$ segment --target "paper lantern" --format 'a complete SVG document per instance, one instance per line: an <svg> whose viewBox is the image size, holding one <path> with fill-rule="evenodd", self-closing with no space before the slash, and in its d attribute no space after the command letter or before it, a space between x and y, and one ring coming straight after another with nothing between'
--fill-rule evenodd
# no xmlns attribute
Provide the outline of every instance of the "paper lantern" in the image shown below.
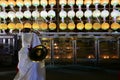
<svg viewBox="0 0 120 80"><path fill-rule="evenodd" d="M15 24L13 23L9 23L8 26L9 29L15 29Z"/></svg>
<svg viewBox="0 0 120 80"><path fill-rule="evenodd" d="M15 6L16 4L15 0L8 0L8 4L11 6Z"/></svg>
<svg viewBox="0 0 120 80"><path fill-rule="evenodd" d="M1 23L0 25L1 29L7 29L7 24Z"/></svg>
<svg viewBox="0 0 120 80"><path fill-rule="evenodd" d="M17 0L16 3L17 6L22 7L24 4L23 0Z"/></svg>
<svg viewBox="0 0 120 80"><path fill-rule="evenodd" d="M8 17L12 19L16 17L16 16L15 12L11 11L8 12Z"/></svg>
<svg viewBox="0 0 120 80"><path fill-rule="evenodd" d="M47 0L41 0L40 3L42 6L47 6L48 2L47 4Z"/></svg>
<svg viewBox="0 0 120 80"><path fill-rule="evenodd" d="M15 26L16 29L23 29L23 27L24 27L22 23L17 23Z"/></svg>
<svg viewBox="0 0 120 80"><path fill-rule="evenodd" d="M99 17L101 14L100 10L94 10L93 13L93 17Z"/></svg>
<svg viewBox="0 0 120 80"><path fill-rule="evenodd" d="M109 0L101 0L101 4L104 5L108 4L109 2Z"/></svg>
<svg viewBox="0 0 120 80"><path fill-rule="evenodd" d="M51 30L55 30L56 28L56 24L54 23L50 23L49 26L50 31Z"/></svg>
<svg viewBox="0 0 120 80"><path fill-rule="evenodd" d="M39 6L40 3L39 0L32 0L33 7L34 6Z"/></svg>
<svg viewBox="0 0 120 80"><path fill-rule="evenodd" d="M67 12L63 10L61 10L59 14L60 17L63 18L67 17Z"/></svg>
<svg viewBox="0 0 120 80"><path fill-rule="evenodd" d="M109 24L107 23L102 23L101 28L101 29L105 30L109 29Z"/></svg>
<svg viewBox="0 0 120 80"><path fill-rule="evenodd" d="M16 15L17 18L22 19L24 15L23 12L19 11L17 11L15 15Z"/></svg>
<svg viewBox="0 0 120 80"><path fill-rule="evenodd" d="M83 5L83 0L76 0L76 5L78 6Z"/></svg>
<svg viewBox="0 0 120 80"><path fill-rule="evenodd" d="M84 24L82 23L77 23L77 26L76 26L78 30L83 30L84 28Z"/></svg>
<svg viewBox="0 0 120 80"><path fill-rule="evenodd" d="M59 27L61 30L65 30L67 28L67 24L65 23L61 23L60 22Z"/></svg>
<svg viewBox="0 0 120 80"><path fill-rule="evenodd" d="M28 9L27 11L24 11L24 17L27 18L31 18L31 13Z"/></svg>
<svg viewBox="0 0 120 80"><path fill-rule="evenodd" d="M40 14L42 18L46 18L48 15L47 11L44 10L40 12Z"/></svg>
<svg viewBox="0 0 120 80"><path fill-rule="evenodd" d="M100 23L94 23L93 26L94 31L95 30L99 30L101 27Z"/></svg>
<svg viewBox="0 0 120 80"><path fill-rule="evenodd" d="M24 28L31 28L32 27L30 23L25 23L24 26Z"/></svg>
<svg viewBox="0 0 120 80"><path fill-rule="evenodd" d="M101 13L101 17L104 17L102 18L107 17L109 16L109 11L107 10L103 10Z"/></svg>
<svg viewBox="0 0 120 80"><path fill-rule="evenodd" d="M84 3L85 5L89 5L92 4L92 0L85 0Z"/></svg>
<svg viewBox="0 0 120 80"><path fill-rule="evenodd" d="M8 2L5 0L1 0L0 3L1 6L3 7L7 7L8 6Z"/></svg>
<svg viewBox="0 0 120 80"><path fill-rule="evenodd" d="M75 4L75 0L68 0L68 4L69 6L73 6Z"/></svg>
<svg viewBox="0 0 120 80"><path fill-rule="evenodd" d="M113 10L111 13L111 17L118 17L119 15L119 11L117 10Z"/></svg>
<svg viewBox="0 0 120 80"><path fill-rule="evenodd" d="M50 18L54 18L56 15L55 11L51 10L48 11L48 15Z"/></svg>
<svg viewBox="0 0 120 80"><path fill-rule="evenodd" d="M100 0L93 0L93 4L95 5L96 4L100 4Z"/></svg>
<svg viewBox="0 0 120 80"><path fill-rule="evenodd" d="M38 30L40 27L38 23L33 23L32 28L36 30Z"/></svg>
<svg viewBox="0 0 120 80"><path fill-rule="evenodd" d="M115 6L119 4L120 0L111 0L111 5Z"/></svg>
<svg viewBox="0 0 120 80"><path fill-rule="evenodd" d="M49 5L56 5L56 0L49 0Z"/></svg>
<svg viewBox="0 0 120 80"><path fill-rule="evenodd" d="M36 10L32 12L32 17L36 19L37 18L40 16L39 12Z"/></svg>
<svg viewBox="0 0 120 80"><path fill-rule="evenodd" d="M26 7L30 7L31 5L31 0L24 0L24 4Z"/></svg>
<svg viewBox="0 0 120 80"><path fill-rule="evenodd" d="M115 22L111 24L111 29L116 30L120 28L120 25L117 23Z"/></svg>
<svg viewBox="0 0 120 80"><path fill-rule="evenodd" d="M71 11L68 11L68 16L69 18L73 18L75 16L75 12L73 10L69 10Z"/></svg>
<svg viewBox="0 0 120 80"><path fill-rule="evenodd" d="M82 18L84 13L82 13L84 12L80 10L76 12L76 17L78 18Z"/></svg>
<svg viewBox="0 0 120 80"><path fill-rule="evenodd" d="M92 28L92 23L86 23L85 26L86 31L87 30L91 30Z"/></svg>
<svg viewBox="0 0 120 80"><path fill-rule="evenodd" d="M68 3L67 2L66 0L59 0L59 4L64 6Z"/></svg>
<svg viewBox="0 0 120 80"><path fill-rule="evenodd" d="M92 11L90 10L86 10L84 14L84 16L88 18L92 16Z"/></svg>
<svg viewBox="0 0 120 80"><path fill-rule="evenodd" d="M44 23L44 22L40 24L40 29L43 30L47 30L48 28L48 27L47 23Z"/></svg>
<svg viewBox="0 0 120 80"><path fill-rule="evenodd" d="M72 22L68 24L68 29L70 30L74 30L75 28L75 24Z"/></svg>
<svg viewBox="0 0 120 80"><path fill-rule="evenodd" d="M0 11L0 18L5 19L7 19L8 15L6 12L2 11L1 13Z"/></svg>

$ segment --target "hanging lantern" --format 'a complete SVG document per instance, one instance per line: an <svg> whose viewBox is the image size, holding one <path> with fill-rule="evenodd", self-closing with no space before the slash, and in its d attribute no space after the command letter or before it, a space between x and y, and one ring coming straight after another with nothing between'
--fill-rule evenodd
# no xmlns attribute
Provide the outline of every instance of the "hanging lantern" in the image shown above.
<svg viewBox="0 0 120 80"><path fill-rule="evenodd" d="M32 0L33 7L34 6L39 6L40 3L39 0Z"/></svg>
<svg viewBox="0 0 120 80"><path fill-rule="evenodd" d="M7 19L8 16L7 12L2 12L4 11L0 12L0 18L5 19Z"/></svg>
<svg viewBox="0 0 120 80"><path fill-rule="evenodd" d="M78 6L83 5L83 0L76 0L76 5Z"/></svg>
<svg viewBox="0 0 120 80"><path fill-rule="evenodd" d="M76 26L78 30L83 30L84 28L84 24L82 23L77 23L77 26Z"/></svg>
<svg viewBox="0 0 120 80"><path fill-rule="evenodd" d="M8 2L5 0L1 0L0 3L1 6L3 7L7 7L8 6Z"/></svg>
<svg viewBox="0 0 120 80"><path fill-rule="evenodd" d="M117 10L113 10L111 13L111 17L114 17L112 18L117 17L119 16L119 11Z"/></svg>
<svg viewBox="0 0 120 80"><path fill-rule="evenodd" d="M94 31L95 30L99 30L101 27L100 23L94 23L93 26Z"/></svg>
<svg viewBox="0 0 120 80"><path fill-rule="evenodd" d="M67 4L67 0L59 0L59 4L65 6Z"/></svg>
<svg viewBox="0 0 120 80"><path fill-rule="evenodd" d="M84 12L80 10L76 12L76 17L78 18L82 18L84 13L82 13Z"/></svg>
<svg viewBox="0 0 120 80"><path fill-rule="evenodd" d="M50 23L49 26L50 31L51 30L55 30L56 28L56 24L54 23Z"/></svg>
<svg viewBox="0 0 120 80"><path fill-rule="evenodd" d="M47 23L44 23L44 22L40 24L40 29L43 30L43 31L48 29L48 27Z"/></svg>
<svg viewBox="0 0 120 80"><path fill-rule="evenodd" d="M15 6L16 4L15 0L8 0L8 4L11 6Z"/></svg>
<svg viewBox="0 0 120 80"><path fill-rule="evenodd" d="M16 4L18 7L22 7L24 4L23 0L17 0L16 3Z"/></svg>
<svg viewBox="0 0 120 80"><path fill-rule="evenodd" d="M120 25L117 23L115 22L111 24L111 29L116 30L120 28Z"/></svg>
<svg viewBox="0 0 120 80"><path fill-rule="evenodd" d="M101 4L104 5L108 4L109 2L109 0L101 0Z"/></svg>
<svg viewBox="0 0 120 80"><path fill-rule="evenodd" d="M88 18L92 16L92 11L90 10L86 10L84 14L84 16Z"/></svg>
<svg viewBox="0 0 120 80"><path fill-rule="evenodd" d="M32 27L30 23L25 23L24 26L24 28L31 28Z"/></svg>
<svg viewBox="0 0 120 80"><path fill-rule="evenodd" d="M61 23L60 22L59 27L61 30L65 30L67 28L67 24L65 23Z"/></svg>
<svg viewBox="0 0 120 80"><path fill-rule="evenodd" d="M24 15L23 12L19 11L17 11L15 15L16 15L17 18L22 19Z"/></svg>
<svg viewBox="0 0 120 80"><path fill-rule="evenodd" d="M7 29L7 24L1 23L0 26L3 30Z"/></svg>
<svg viewBox="0 0 120 80"><path fill-rule="evenodd" d="M44 11L41 11L40 16L41 14L41 17L45 19L46 17L47 19L48 14L46 10L42 10Z"/></svg>
<svg viewBox="0 0 120 80"><path fill-rule="evenodd" d="M40 3L43 7L47 6L48 2L47 4L47 0L41 0Z"/></svg>
<svg viewBox="0 0 120 80"><path fill-rule="evenodd" d="M9 23L7 27L10 29L15 29L15 24L13 23Z"/></svg>
<svg viewBox="0 0 120 80"><path fill-rule="evenodd" d="M56 5L56 0L49 0L49 5L53 5L52 6Z"/></svg>
<svg viewBox="0 0 120 80"><path fill-rule="evenodd" d="M92 28L92 23L86 23L85 26L86 31L87 30L91 30Z"/></svg>
<svg viewBox="0 0 120 80"><path fill-rule="evenodd" d="M119 4L120 1L118 0L111 0L111 5L115 6Z"/></svg>
<svg viewBox="0 0 120 80"><path fill-rule="evenodd" d="M92 0L85 0L84 3L85 5L89 5L92 4Z"/></svg>
<svg viewBox="0 0 120 80"><path fill-rule="evenodd" d="M54 18L56 15L55 11L51 10L48 11L48 15L50 18Z"/></svg>
<svg viewBox="0 0 120 80"><path fill-rule="evenodd" d="M28 9L27 11L24 11L24 17L28 19L29 18L31 18L31 13Z"/></svg>
<svg viewBox="0 0 120 80"><path fill-rule="evenodd" d="M15 26L16 29L23 29L23 24L21 23L17 23Z"/></svg>
<svg viewBox="0 0 120 80"><path fill-rule="evenodd" d="M101 28L101 29L105 30L109 29L109 24L107 23L102 23Z"/></svg>
<svg viewBox="0 0 120 80"><path fill-rule="evenodd" d="M24 0L24 4L26 7L30 7L31 5L31 0Z"/></svg>
<svg viewBox="0 0 120 80"><path fill-rule="evenodd" d="M40 15L38 11L36 10L32 12L32 17L36 19L39 18Z"/></svg>
<svg viewBox="0 0 120 80"><path fill-rule="evenodd" d="M72 22L68 24L68 29L70 30L74 30L75 28L75 24Z"/></svg>
<svg viewBox="0 0 120 80"><path fill-rule="evenodd" d="M13 20L16 16L15 12L11 11L9 11L8 14L8 16L11 20L13 23Z"/></svg>
<svg viewBox="0 0 120 80"><path fill-rule="evenodd" d="M67 12L63 10L61 10L59 14L60 17L63 18L67 17Z"/></svg>
<svg viewBox="0 0 120 80"><path fill-rule="evenodd" d="M109 11L107 10L103 10L101 13L101 17L104 17L102 18L107 17L109 16Z"/></svg>
<svg viewBox="0 0 120 80"><path fill-rule="evenodd" d="M69 10L71 11L68 11L68 16L69 18L73 18L75 16L75 12L73 10Z"/></svg>
<svg viewBox="0 0 120 80"><path fill-rule="evenodd" d="M95 17L95 18L100 16L101 14L102 13L98 10L94 10L93 13L93 17Z"/></svg>
<svg viewBox="0 0 120 80"><path fill-rule="evenodd" d="M40 27L38 23L33 23L32 28L36 30L38 30Z"/></svg>
<svg viewBox="0 0 120 80"><path fill-rule="evenodd" d="M93 4L95 5L96 4L100 4L100 0L93 0Z"/></svg>
<svg viewBox="0 0 120 80"><path fill-rule="evenodd" d="M68 4L69 6L73 6L75 4L75 0L68 0Z"/></svg>

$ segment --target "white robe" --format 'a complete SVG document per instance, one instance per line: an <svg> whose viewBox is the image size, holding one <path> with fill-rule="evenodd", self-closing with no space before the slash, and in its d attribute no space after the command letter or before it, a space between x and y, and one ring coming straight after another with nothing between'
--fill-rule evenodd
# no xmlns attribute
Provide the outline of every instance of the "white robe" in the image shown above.
<svg viewBox="0 0 120 80"><path fill-rule="evenodd" d="M32 43L32 47L34 47L40 44L41 44L41 43L38 36L34 33L22 33L22 47L19 52L18 54L19 58L18 67L19 70L17 74L14 79L15 80L45 80L45 75L46 77L45 73L46 75L45 68L45 64L44 60L40 62L33 62L29 59L28 54L28 49L31 45Z"/></svg>

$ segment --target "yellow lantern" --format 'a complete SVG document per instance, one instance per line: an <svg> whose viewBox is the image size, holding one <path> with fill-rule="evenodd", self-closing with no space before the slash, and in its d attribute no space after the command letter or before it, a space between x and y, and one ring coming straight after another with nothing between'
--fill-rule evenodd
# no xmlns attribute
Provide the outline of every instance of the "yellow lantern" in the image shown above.
<svg viewBox="0 0 120 80"><path fill-rule="evenodd" d="M92 28L92 23L86 23L85 26L86 31L87 30L91 30Z"/></svg>
<svg viewBox="0 0 120 80"><path fill-rule="evenodd" d="M111 5L118 5L120 1L118 0L112 0L111 3Z"/></svg>
<svg viewBox="0 0 120 80"><path fill-rule="evenodd" d="M66 5L67 3L67 1L65 0L59 0L59 4L62 5Z"/></svg>
<svg viewBox="0 0 120 80"><path fill-rule="evenodd" d="M60 22L59 27L61 30L65 30L67 28L67 24L65 23L61 23Z"/></svg>
<svg viewBox="0 0 120 80"><path fill-rule="evenodd" d="M3 7L7 7L8 6L8 2L5 0L1 0L0 3L1 6Z"/></svg>
<svg viewBox="0 0 120 80"><path fill-rule="evenodd" d="M32 28L36 30L38 30L40 28L38 23L33 23Z"/></svg>
<svg viewBox="0 0 120 80"><path fill-rule="evenodd" d="M109 2L109 0L101 0L101 3L102 5L110 3Z"/></svg>
<svg viewBox="0 0 120 80"><path fill-rule="evenodd" d="M89 5L92 4L92 0L85 0L84 3L85 5Z"/></svg>
<svg viewBox="0 0 120 80"><path fill-rule="evenodd" d="M21 7L21 6L25 5L24 4L23 0L17 0L16 2L17 6Z"/></svg>
<svg viewBox="0 0 120 80"><path fill-rule="evenodd" d="M13 23L9 23L8 26L9 29L15 29L15 24Z"/></svg>
<svg viewBox="0 0 120 80"><path fill-rule="evenodd" d="M76 0L76 5L82 5L83 4L83 0Z"/></svg>
<svg viewBox="0 0 120 80"><path fill-rule="evenodd" d="M1 23L0 25L1 29L7 29L7 24Z"/></svg>
<svg viewBox="0 0 120 80"><path fill-rule="evenodd" d="M105 30L109 29L109 24L107 23L102 23L101 28L101 29Z"/></svg>
<svg viewBox="0 0 120 80"><path fill-rule="evenodd" d="M68 29L70 30L74 30L75 28L75 24L72 22L68 24Z"/></svg>
<svg viewBox="0 0 120 80"><path fill-rule="evenodd" d="M42 6L47 6L48 3L47 0L41 0L40 3Z"/></svg>
<svg viewBox="0 0 120 80"><path fill-rule="evenodd" d="M75 0L68 0L68 5L72 6L73 5L75 4Z"/></svg>
<svg viewBox="0 0 120 80"><path fill-rule="evenodd" d="M51 30L55 30L56 28L56 24L54 23L50 23L49 26L50 31Z"/></svg>
<svg viewBox="0 0 120 80"><path fill-rule="evenodd" d="M15 26L16 29L23 29L23 24L21 23L17 23Z"/></svg>
<svg viewBox="0 0 120 80"><path fill-rule="evenodd" d="M35 6L39 6L39 2L40 4L39 0L32 0L32 4Z"/></svg>
<svg viewBox="0 0 120 80"><path fill-rule="evenodd" d="M29 23L25 23L24 26L24 28L31 28L31 24Z"/></svg>
<svg viewBox="0 0 120 80"><path fill-rule="evenodd" d="M94 23L93 26L94 31L95 30L99 30L101 27L100 23Z"/></svg>
<svg viewBox="0 0 120 80"><path fill-rule="evenodd" d="M15 0L8 0L8 4L12 6L15 6L16 4Z"/></svg>
<svg viewBox="0 0 120 80"><path fill-rule="evenodd" d="M83 30L84 28L84 24L82 23L78 23L77 26L78 31L79 30Z"/></svg>
<svg viewBox="0 0 120 80"><path fill-rule="evenodd" d="M40 29L43 30L47 30L48 28L48 27L47 23L44 23L44 22L40 24Z"/></svg>
<svg viewBox="0 0 120 80"><path fill-rule="evenodd" d="M120 25L117 23L115 22L111 24L111 29L116 30L119 28L120 28Z"/></svg>
<svg viewBox="0 0 120 80"><path fill-rule="evenodd" d="M56 0L49 0L49 5L56 5Z"/></svg>
<svg viewBox="0 0 120 80"><path fill-rule="evenodd" d="M31 0L24 0L24 5L28 7L31 6Z"/></svg>
<svg viewBox="0 0 120 80"><path fill-rule="evenodd" d="M99 4L100 2L100 0L93 0L93 4Z"/></svg>

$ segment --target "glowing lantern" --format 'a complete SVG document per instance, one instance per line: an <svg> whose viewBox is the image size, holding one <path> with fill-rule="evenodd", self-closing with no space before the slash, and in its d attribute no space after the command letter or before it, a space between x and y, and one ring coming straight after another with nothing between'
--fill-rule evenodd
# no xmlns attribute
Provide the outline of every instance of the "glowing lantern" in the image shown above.
<svg viewBox="0 0 120 80"><path fill-rule="evenodd" d="M76 17L78 18L82 18L84 13L82 13L84 12L80 10L76 12Z"/></svg>
<svg viewBox="0 0 120 80"><path fill-rule="evenodd" d="M95 30L99 30L101 27L100 23L94 23L93 26L94 31Z"/></svg>
<svg viewBox="0 0 120 80"><path fill-rule="evenodd" d="M40 15L38 11L39 10L36 10L32 12L32 17L35 18L35 21Z"/></svg>
<svg viewBox="0 0 120 80"><path fill-rule="evenodd" d="M53 5L52 6L56 5L56 0L49 0L49 5Z"/></svg>
<svg viewBox="0 0 120 80"><path fill-rule="evenodd" d="M54 18L56 15L55 11L51 10L48 11L48 15L50 18Z"/></svg>
<svg viewBox="0 0 120 80"><path fill-rule="evenodd" d="M68 3L67 2L66 0L59 0L59 4L64 6Z"/></svg>
<svg viewBox="0 0 120 80"><path fill-rule="evenodd" d="M99 17L101 13L99 10L95 10L94 12L93 10L93 17Z"/></svg>
<svg viewBox="0 0 120 80"><path fill-rule="evenodd" d="M73 6L75 4L75 0L68 0L68 4L69 6Z"/></svg>
<svg viewBox="0 0 120 80"><path fill-rule="evenodd" d="M8 15L6 12L2 11L1 13L0 11L0 18L5 19L7 19Z"/></svg>
<svg viewBox="0 0 120 80"><path fill-rule="evenodd" d="M117 10L113 10L111 13L111 17L118 17L119 15L119 11Z"/></svg>
<svg viewBox="0 0 120 80"><path fill-rule="evenodd" d="M18 7L22 7L24 4L23 0L17 0L16 3L16 4Z"/></svg>
<svg viewBox="0 0 120 80"><path fill-rule="evenodd" d="M114 23L111 24L111 29L116 30L119 28L120 28L120 25L119 24L114 22Z"/></svg>
<svg viewBox="0 0 120 80"><path fill-rule="evenodd" d="M24 17L27 18L31 18L31 13L28 9L27 11L24 11Z"/></svg>
<svg viewBox="0 0 120 80"><path fill-rule="evenodd" d="M8 4L11 6L15 6L16 4L15 0L8 0Z"/></svg>
<svg viewBox="0 0 120 80"><path fill-rule="evenodd" d="M47 30L48 28L48 27L47 23L41 23L40 25L40 29L43 30Z"/></svg>
<svg viewBox="0 0 120 80"><path fill-rule="evenodd" d="M91 30L92 28L92 24L90 23L86 23L85 26L86 31L87 30Z"/></svg>
<svg viewBox="0 0 120 80"><path fill-rule="evenodd" d="M15 15L16 15L17 18L22 19L24 15L23 12L19 11L17 11Z"/></svg>
<svg viewBox="0 0 120 80"><path fill-rule="evenodd" d="M33 23L32 28L36 30L38 30L40 28L38 23Z"/></svg>
<svg viewBox="0 0 120 80"><path fill-rule="evenodd" d="M40 2L43 7L47 6L48 2L47 4L47 0L41 0Z"/></svg>
<svg viewBox="0 0 120 80"><path fill-rule="evenodd" d="M8 16L11 20L13 23L13 20L16 16L15 12L11 11L9 11L8 14Z"/></svg>
<svg viewBox="0 0 120 80"><path fill-rule="evenodd" d="M72 19L75 15L75 12L73 10L69 10L71 11L68 11L68 17Z"/></svg>
<svg viewBox="0 0 120 80"><path fill-rule="evenodd" d="M0 26L2 29L7 29L7 24L1 23Z"/></svg>
<svg viewBox="0 0 120 80"><path fill-rule="evenodd" d="M51 30L55 30L56 28L56 24L54 23L50 23L49 26L50 31Z"/></svg>
<svg viewBox="0 0 120 80"><path fill-rule="evenodd" d="M76 0L76 5L78 6L83 4L83 0Z"/></svg>
<svg viewBox="0 0 120 80"><path fill-rule="evenodd" d="M0 3L1 6L3 7L7 7L8 6L8 2L5 0L1 0Z"/></svg>
<svg viewBox="0 0 120 80"><path fill-rule="evenodd" d="M33 7L34 6L39 6L39 2L40 4L39 0L32 0Z"/></svg>
<svg viewBox="0 0 120 80"><path fill-rule="evenodd" d="M9 29L15 29L15 24L13 23L9 23L8 26Z"/></svg>
<svg viewBox="0 0 120 80"><path fill-rule="evenodd" d="M90 10L86 10L84 14L84 16L88 18L92 16L92 11Z"/></svg>
<svg viewBox="0 0 120 80"><path fill-rule="evenodd" d="M92 2L92 0L85 0L84 3L86 5L90 5Z"/></svg>
<svg viewBox="0 0 120 80"><path fill-rule="evenodd" d="M67 12L63 10L61 10L59 14L60 17L63 18L67 17Z"/></svg>
<svg viewBox="0 0 120 80"><path fill-rule="evenodd" d="M76 26L78 30L83 30L84 28L84 24L82 23L77 23L77 26Z"/></svg>
<svg viewBox="0 0 120 80"><path fill-rule="evenodd" d="M109 24L107 23L102 23L101 28L101 29L105 30L109 29Z"/></svg>
<svg viewBox="0 0 120 80"><path fill-rule="evenodd" d="M24 0L24 4L26 7L30 7L31 5L31 0Z"/></svg>
<svg viewBox="0 0 120 80"><path fill-rule="evenodd" d="M16 29L23 29L23 24L21 23L17 23L15 26Z"/></svg>
<svg viewBox="0 0 120 80"><path fill-rule="evenodd" d="M101 0L101 4L104 5L108 4L109 2L109 0Z"/></svg>
<svg viewBox="0 0 120 80"><path fill-rule="evenodd" d="M67 28L67 24L65 23L61 23L60 22L59 27L61 30L65 30Z"/></svg>
<svg viewBox="0 0 120 80"><path fill-rule="evenodd" d="M93 4L99 4L100 2L100 0L93 0Z"/></svg>
<svg viewBox="0 0 120 80"><path fill-rule="evenodd" d="M24 26L24 28L31 28L31 24L29 23L25 23Z"/></svg>
<svg viewBox="0 0 120 80"><path fill-rule="evenodd" d="M45 19L46 17L47 19L48 14L46 10L42 10L44 11L41 11L40 16L41 14L41 17Z"/></svg>
<svg viewBox="0 0 120 80"><path fill-rule="evenodd" d="M74 30L75 28L75 24L72 22L68 24L68 29L70 30Z"/></svg>
<svg viewBox="0 0 120 80"><path fill-rule="evenodd" d="M120 1L118 0L111 0L111 5L115 6L119 4Z"/></svg>

